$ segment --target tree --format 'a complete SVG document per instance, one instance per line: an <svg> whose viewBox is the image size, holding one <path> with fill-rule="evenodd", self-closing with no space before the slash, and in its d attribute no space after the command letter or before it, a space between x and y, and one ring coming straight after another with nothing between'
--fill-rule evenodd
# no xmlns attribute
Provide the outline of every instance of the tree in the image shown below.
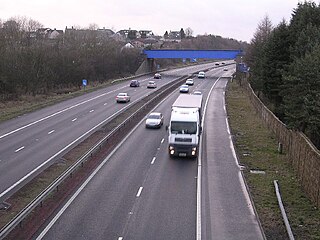
<svg viewBox="0 0 320 240"><path fill-rule="evenodd" d="M166 31L164 35L164 38L167 39L168 39L169 35L167 31Z"/></svg>
<svg viewBox="0 0 320 240"><path fill-rule="evenodd" d="M180 38L182 39L186 38L184 37L186 36L184 31L183 28L181 28L180 33Z"/></svg>
<svg viewBox="0 0 320 240"><path fill-rule="evenodd" d="M264 57L263 69L261 75L263 84L262 91L268 99L274 106L274 111L278 117L283 118L283 113L281 108L282 102L282 98L280 94L281 89L283 82L282 77L283 73L289 65L290 54L289 41L289 32L288 27L284 19L271 33L268 39L265 44Z"/></svg>
<svg viewBox="0 0 320 240"><path fill-rule="evenodd" d="M186 29L185 34L186 38L189 38L193 36L193 30L189 27L187 28Z"/></svg>
<svg viewBox="0 0 320 240"><path fill-rule="evenodd" d="M266 64L265 53L265 46L268 39L272 31L273 27L271 22L267 14L258 25L255 34L254 32L254 37L251 41L249 50L245 60L249 65L251 69L252 73L250 80L252 85L253 89L259 93L263 90L263 74L264 68Z"/></svg>
<svg viewBox="0 0 320 240"><path fill-rule="evenodd" d="M284 101L285 119L288 126L306 133L307 136L315 143L317 147L320 147L320 88L320 45L318 44L309 52L306 53L305 57L296 60L291 64L288 72L284 76L283 81L284 79L283 89L281 92Z"/></svg>

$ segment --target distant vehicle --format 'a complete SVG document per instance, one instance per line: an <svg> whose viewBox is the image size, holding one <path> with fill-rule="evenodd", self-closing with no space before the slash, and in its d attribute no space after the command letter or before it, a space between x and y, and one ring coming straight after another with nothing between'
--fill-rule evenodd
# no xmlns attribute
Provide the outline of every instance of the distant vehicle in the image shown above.
<svg viewBox="0 0 320 240"><path fill-rule="evenodd" d="M186 85L194 85L194 83L193 79L187 79L186 81Z"/></svg>
<svg viewBox="0 0 320 240"><path fill-rule="evenodd" d="M224 68L223 71L228 71L228 69L226 68Z"/></svg>
<svg viewBox="0 0 320 240"><path fill-rule="evenodd" d="M201 71L198 73L198 78L205 78L205 72Z"/></svg>
<svg viewBox="0 0 320 240"><path fill-rule="evenodd" d="M130 84L130 87L139 87L140 86L140 82L137 80L132 80Z"/></svg>
<svg viewBox="0 0 320 240"><path fill-rule="evenodd" d="M156 88L157 86L156 82L154 81L149 81L147 85L147 88Z"/></svg>
<svg viewBox="0 0 320 240"><path fill-rule="evenodd" d="M215 63L216 66L219 66L219 63Z"/></svg>
<svg viewBox="0 0 320 240"><path fill-rule="evenodd" d="M162 113L157 112L154 112L150 113L146 120L146 128L161 128L161 127L163 124L163 117Z"/></svg>
<svg viewBox="0 0 320 240"><path fill-rule="evenodd" d="M168 147L169 155L171 156L188 157L186 156L194 157L198 156L198 150L200 135L202 131L201 122L201 117L202 95L180 95L173 104L172 106L170 122L168 127L169 133L168 141L169 149Z"/></svg>
<svg viewBox="0 0 320 240"><path fill-rule="evenodd" d="M180 88L180 93L188 93L189 91L189 86L187 85L182 85Z"/></svg>
<svg viewBox="0 0 320 240"><path fill-rule="evenodd" d="M160 73L156 73L154 76L155 79L161 79L161 74Z"/></svg>
<svg viewBox="0 0 320 240"><path fill-rule="evenodd" d="M196 91L192 94L197 95L202 95L202 92L200 91Z"/></svg>
<svg viewBox="0 0 320 240"><path fill-rule="evenodd" d="M222 62L223 66L225 63L226 62Z"/></svg>
<svg viewBox="0 0 320 240"><path fill-rule="evenodd" d="M119 93L116 97L116 101L117 103L124 102L130 102L130 96L126 93Z"/></svg>

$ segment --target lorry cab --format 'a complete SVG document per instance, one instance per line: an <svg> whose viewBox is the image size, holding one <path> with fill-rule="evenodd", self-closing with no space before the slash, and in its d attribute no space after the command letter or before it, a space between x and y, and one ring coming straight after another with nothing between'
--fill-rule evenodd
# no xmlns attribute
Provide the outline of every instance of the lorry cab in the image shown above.
<svg viewBox="0 0 320 240"><path fill-rule="evenodd" d="M170 156L189 157L197 157L200 135L202 131L201 122L202 95L185 95L181 94L172 105L170 124L168 128L169 132L168 143L169 144L168 148Z"/></svg>

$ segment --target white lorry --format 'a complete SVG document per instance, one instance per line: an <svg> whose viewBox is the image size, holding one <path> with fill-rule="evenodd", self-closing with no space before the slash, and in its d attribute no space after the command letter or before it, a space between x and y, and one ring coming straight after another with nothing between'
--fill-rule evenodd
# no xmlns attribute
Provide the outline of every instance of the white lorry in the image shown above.
<svg viewBox="0 0 320 240"><path fill-rule="evenodd" d="M168 141L169 145L169 155L173 157L174 156L187 157L198 157L199 138L202 131L201 122L201 117L202 95L189 95L181 94L172 105L170 123L168 127L169 133Z"/></svg>

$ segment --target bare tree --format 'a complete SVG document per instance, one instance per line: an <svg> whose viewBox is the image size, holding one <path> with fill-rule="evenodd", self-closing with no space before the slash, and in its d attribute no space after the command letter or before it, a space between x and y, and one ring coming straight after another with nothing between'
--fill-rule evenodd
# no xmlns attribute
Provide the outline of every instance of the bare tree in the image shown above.
<svg viewBox="0 0 320 240"><path fill-rule="evenodd" d="M187 29L186 27L185 34L188 39L189 38L193 36L193 31L189 26Z"/></svg>

